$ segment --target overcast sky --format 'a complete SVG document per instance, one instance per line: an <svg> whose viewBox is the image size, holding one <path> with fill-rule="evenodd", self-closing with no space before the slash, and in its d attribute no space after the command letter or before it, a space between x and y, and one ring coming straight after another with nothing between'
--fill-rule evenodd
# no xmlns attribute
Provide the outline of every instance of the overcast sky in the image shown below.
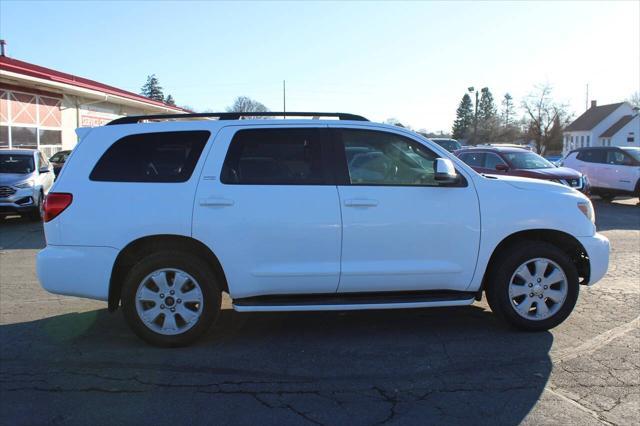
<svg viewBox="0 0 640 426"><path fill-rule="evenodd" d="M476 2L375 2L225 3L203 2L16 2L0 0L0 37L7 40L8 56L85 77L136 92L150 73L156 73L166 93L171 93L179 105L189 105L198 110L223 110L238 94L253 97L274 110L282 110L282 79L287 80L287 110L353 112L377 121L393 117L417 129L450 131L458 102L468 86L489 87L498 101L509 91L518 102L539 83L551 83L556 99L568 103L577 116L585 109L585 86L589 82L590 98L601 104L621 101L640 89L640 2Z"/></svg>

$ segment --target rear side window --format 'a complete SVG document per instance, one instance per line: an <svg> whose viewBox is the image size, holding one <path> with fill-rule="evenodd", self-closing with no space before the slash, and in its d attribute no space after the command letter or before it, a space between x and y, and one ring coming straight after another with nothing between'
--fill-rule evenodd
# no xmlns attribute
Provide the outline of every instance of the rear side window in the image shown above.
<svg viewBox="0 0 640 426"><path fill-rule="evenodd" d="M320 138L321 132L317 129L301 128L299 129L252 129L238 131L231 142L223 167L221 175L221 182L225 184L284 185L311 185L326 184L328 181L323 163L322 148Z"/></svg>
<svg viewBox="0 0 640 426"><path fill-rule="evenodd" d="M579 151L576 157L579 160L584 162L599 163L605 163L606 158L606 154L605 150L597 150L591 149L587 150Z"/></svg>
<svg viewBox="0 0 640 426"><path fill-rule="evenodd" d="M210 135L209 131L182 131L178 132L165 132L130 135L122 138L115 142L103 155L94 168L90 176L90 180L97 181L126 182L185 182L190 178L202 151Z"/></svg>

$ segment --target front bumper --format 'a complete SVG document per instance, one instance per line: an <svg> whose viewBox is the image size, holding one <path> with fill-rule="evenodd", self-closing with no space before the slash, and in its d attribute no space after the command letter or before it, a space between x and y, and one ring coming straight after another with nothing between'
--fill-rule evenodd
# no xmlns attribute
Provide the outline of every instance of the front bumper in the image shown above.
<svg viewBox="0 0 640 426"><path fill-rule="evenodd" d="M36 193L33 188L26 188L20 189L12 187L3 187L15 192L9 194L3 191L0 197L0 215L15 214L20 214L30 212L38 208L37 204Z"/></svg>
<svg viewBox="0 0 640 426"><path fill-rule="evenodd" d="M43 288L52 293L107 301L108 297L110 279L113 266L118 253L117 249L109 247L71 246L57 246L49 245L38 253L36 267L38 278Z"/></svg>
<svg viewBox="0 0 640 426"><path fill-rule="evenodd" d="M590 268L589 280L585 285L593 285L604 277L608 269L610 249L610 244L608 239L602 235L597 233L590 237L578 237L579 241L585 249L589 258Z"/></svg>

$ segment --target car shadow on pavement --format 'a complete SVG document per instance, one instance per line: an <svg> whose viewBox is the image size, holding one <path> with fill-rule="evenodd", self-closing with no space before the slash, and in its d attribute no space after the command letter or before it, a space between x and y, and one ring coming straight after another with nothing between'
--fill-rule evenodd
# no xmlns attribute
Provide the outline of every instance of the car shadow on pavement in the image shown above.
<svg viewBox="0 0 640 426"><path fill-rule="evenodd" d="M0 250L5 249L43 249L46 245L43 227L41 222L36 222L17 216L11 216L4 218L0 217Z"/></svg>
<svg viewBox="0 0 640 426"><path fill-rule="evenodd" d="M549 354L554 339L550 332L526 333L510 330L480 306L417 310L247 314L224 309L212 330L191 348L163 349L147 346L129 331L120 312L110 314L103 310L67 314L34 321L0 326L1 408L7 421L26 415L37 423L52 420L56 415L84 423L107 418L112 421L169 423L175 421L187 422L192 414L211 410L228 423L291 424L370 424L390 421L411 424L519 424L540 398L553 367ZM163 412L166 403L178 408L164 413L161 419L151 419L148 413ZM26 401L32 394L45 396ZM131 408L144 403L144 410Z"/></svg>
<svg viewBox="0 0 640 426"><path fill-rule="evenodd" d="M637 199L633 200L622 200L609 203L599 200L592 200L596 215L596 223L598 231L621 230L640 230L640 206L634 204Z"/></svg>

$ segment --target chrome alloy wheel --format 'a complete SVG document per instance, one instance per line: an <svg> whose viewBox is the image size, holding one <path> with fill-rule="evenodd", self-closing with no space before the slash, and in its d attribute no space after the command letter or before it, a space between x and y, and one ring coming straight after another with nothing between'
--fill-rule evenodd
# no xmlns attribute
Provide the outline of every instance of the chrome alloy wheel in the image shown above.
<svg viewBox="0 0 640 426"><path fill-rule="evenodd" d="M568 290L568 284L566 274L559 265L550 259L542 258L535 258L526 261L518 267L510 279L509 288L509 298L514 309L521 317L530 320L544 320L550 318L558 312L567 298Z"/></svg>
<svg viewBox="0 0 640 426"><path fill-rule="evenodd" d="M198 282L190 275L179 269L166 268L154 271L145 277L138 286L135 299L137 315L150 330L163 335L177 335L185 332L194 326L202 314L204 302L202 290Z"/></svg>

